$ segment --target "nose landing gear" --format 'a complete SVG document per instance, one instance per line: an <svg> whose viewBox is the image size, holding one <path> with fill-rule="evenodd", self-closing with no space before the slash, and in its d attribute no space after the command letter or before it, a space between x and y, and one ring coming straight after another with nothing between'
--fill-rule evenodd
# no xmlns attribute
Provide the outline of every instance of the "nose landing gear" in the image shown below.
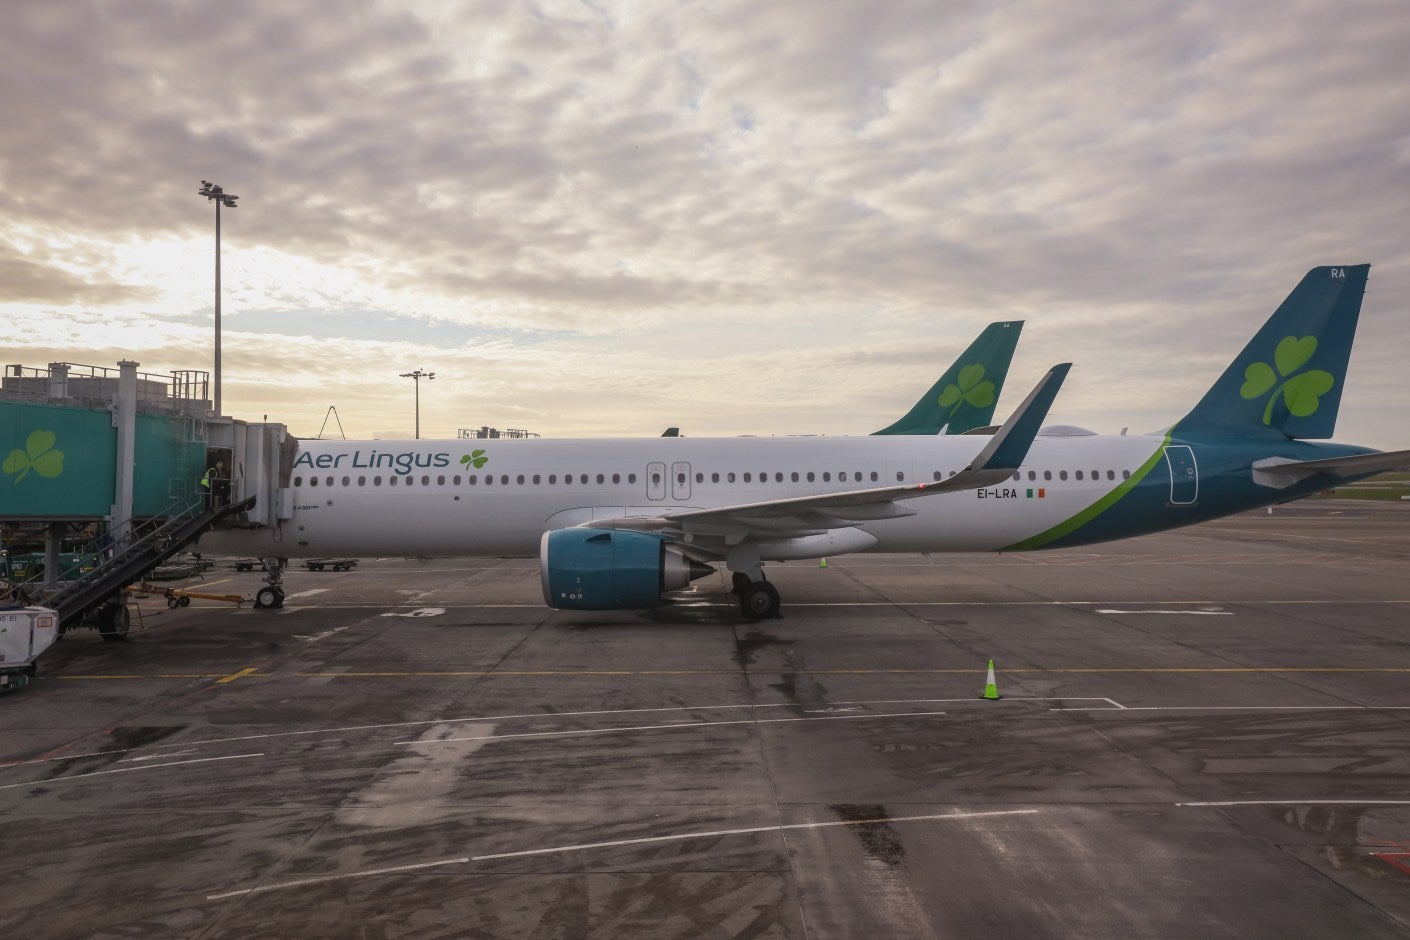
<svg viewBox="0 0 1410 940"><path fill-rule="evenodd" d="M287 559L271 558L262 559L266 568L265 586L260 588L255 594L253 606L257 609L273 609L282 608L285 598L285 592L282 586L282 571Z"/></svg>

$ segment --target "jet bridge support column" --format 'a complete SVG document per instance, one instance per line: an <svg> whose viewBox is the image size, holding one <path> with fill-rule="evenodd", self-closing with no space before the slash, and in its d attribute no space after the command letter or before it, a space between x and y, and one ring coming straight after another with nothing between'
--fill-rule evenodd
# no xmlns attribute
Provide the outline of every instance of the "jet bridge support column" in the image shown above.
<svg viewBox="0 0 1410 940"><path fill-rule="evenodd" d="M137 396L137 362L124 360L118 363L119 369L118 392L114 407L113 426L117 429L116 444L114 504L110 516L114 526L111 534L115 543L122 543L130 536L135 472L135 439Z"/></svg>
<svg viewBox="0 0 1410 940"><path fill-rule="evenodd" d="M46 587L58 580L61 572L61 557L62 546L67 524L60 522L48 524L45 529L45 542L43 583Z"/></svg>

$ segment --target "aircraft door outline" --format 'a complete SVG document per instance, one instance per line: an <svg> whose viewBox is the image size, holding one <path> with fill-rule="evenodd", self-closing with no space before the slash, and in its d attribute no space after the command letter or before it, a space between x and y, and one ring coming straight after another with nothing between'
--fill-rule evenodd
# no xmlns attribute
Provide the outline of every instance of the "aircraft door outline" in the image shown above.
<svg viewBox="0 0 1410 940"><path fill-rule="evenodd" d="M674 462L671 469L671 481L672 499L676 501L690 500L691 496L691 470L689 462Z"/></svg>
<svg viewBox="0 0 1410 940"><path fill-rule="evenodd" d="M651 462L647 464L646 478L648 499L660 501L665 498L666 490L665 477L667 465L663 462Z"/></svg>
<svg viewBox="0 0 1410 940"><path fill-rule="evenodd" d="M1194 505L1197 501L1199 485L1197 464L1193 450L1189 445L1170 445L1163 448L1171 479L1170 504L1176 506Z"/></svg>

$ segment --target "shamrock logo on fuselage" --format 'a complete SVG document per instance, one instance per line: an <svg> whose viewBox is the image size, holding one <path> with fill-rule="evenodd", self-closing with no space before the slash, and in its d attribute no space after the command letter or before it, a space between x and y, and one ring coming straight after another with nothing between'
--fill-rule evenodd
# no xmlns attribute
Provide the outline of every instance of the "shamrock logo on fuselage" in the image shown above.
<svg viewBox="0 0 1410 940"><path fill-rule="evenodd" d="M482 468L488 460L483 449L476 449L471 454L463 455L460 459L460 463L468 467L472 466L476 469Z"/></svg>
<svg viewBox="0 0 1410 940"><path fill-rule="evenodd" d="M64 452L54 449L57 438L52 431L36 430L30 433L26 441L25 450L13 449L0 467L6 474L18 474L12 484L16 485L24 479L32 469L44 478L55 478L63 472Z"/></svg>
<svg viewBox="0 0 1410 940"><path fill-rule="evenodd" d="M959 371L957 384L949 384L943 390L938 401L941 407L950 409L949 414L952 418L964 402L976 408L985 408L994 404L994 382L983 379L985 372L984 365L976 363L964 366Z"/></svg>
<svg viewBox="0 0 1410 940"><path fill-rule="evenodd" d="M1289 335L1278 343L1273 357L1276 369L1261 361L1254 362L1245 370L1245 380L1240 389L1240 395L1245 399L1255 399L1271 391L1263 416L1263 424L1271 425L1272 412L1280 390L1289 412L1296 417L1306 417L1316 412L1320 404L1319 399L1336 384L1332 374L1323 370L1313 369L1300 373L1296 372L1311 359L1317 348L1317 339L1313 336L1298 338ZM1283 379L1283 384L1278 386L1279 377Z"/></svg>

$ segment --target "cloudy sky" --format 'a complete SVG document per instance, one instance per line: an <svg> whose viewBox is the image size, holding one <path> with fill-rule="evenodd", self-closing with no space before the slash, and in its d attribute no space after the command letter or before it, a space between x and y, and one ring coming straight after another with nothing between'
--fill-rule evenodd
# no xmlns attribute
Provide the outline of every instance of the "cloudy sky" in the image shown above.
<svg viewBox="0 0 1410 940"><path fill-rule="evenodd" d="M1280 2L943 2L496 0L306 3L7 0L0 8L0 356L7 363L140 361L145 372L211 367L214 209L195 192L209 178L241 198L223 217L223 395L227 414L286 421L296 434L313 435L333 404L349 436L411 436L414 368L437 372L420 390L425 437L488 424L557 436L653 435L675 424L689 434L866 433L897 418L989 320L1028 320L999 413L1005 415L1053 361L1077 363L1052 418L1106 432L1164 428L1187 410L1308 268L1323 263L1374 263L1337 437L1387 448L1410 446L1410 54L1410 6L1402 0Z"/></svg>

